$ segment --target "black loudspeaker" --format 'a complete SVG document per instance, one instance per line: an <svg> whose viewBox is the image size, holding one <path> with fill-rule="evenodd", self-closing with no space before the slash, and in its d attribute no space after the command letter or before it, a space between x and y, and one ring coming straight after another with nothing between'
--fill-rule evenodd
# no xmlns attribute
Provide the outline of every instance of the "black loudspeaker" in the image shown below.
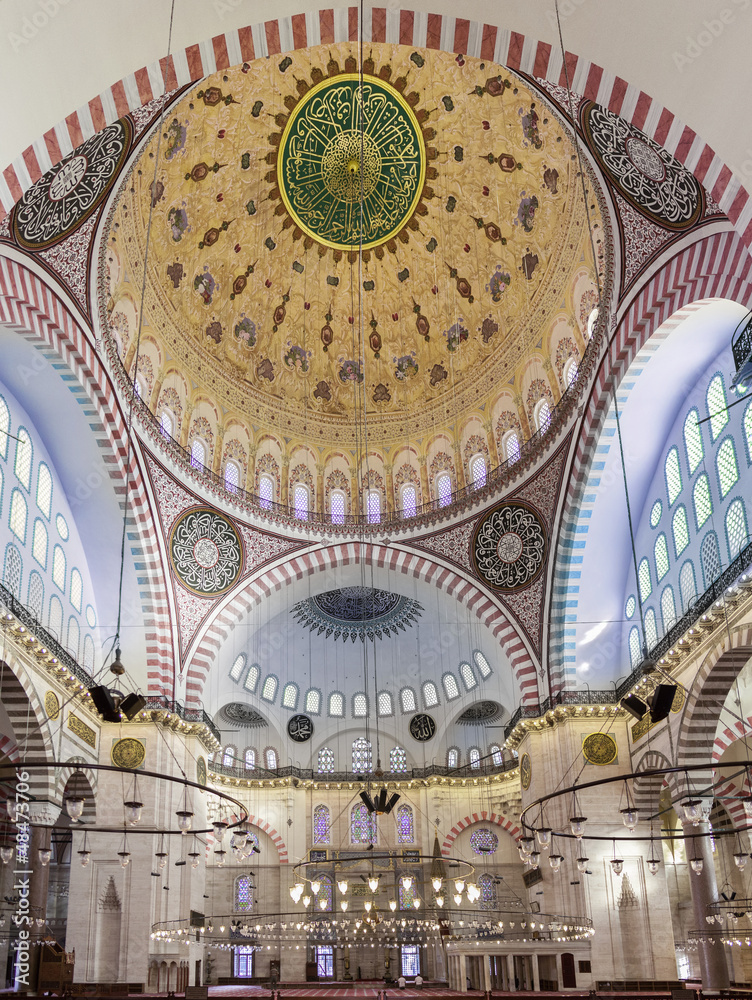
<svg viewBox="0 0 752 1000"><path fill-rule="evenodd" d="M620 705L636 719L641 720L648 710L648 705L634 695L630 695L621 699Z"/></svg>
<svg viewBox="0 0 752 1000"><path fill-rule="evenodd" d="M656 687L650 702L650 716L653 723L661 721L667 717L670 711L677 689L677 685L669 684L661 684Z"/></svg>
<svg viewBox="0 0 752 1000"><path fill-rule="evenodd" d="M115 704L114 698L108 689L103 686L96 686L89 689L89 693L91 697L95 707L102 717L104 721L117 723L121 721L120 713Z"/></svg>
<svg viewBox="0 0 752 1000"><path fill-rule="evenodd" d="M124 698L120 705L120 711L125 715L128 720L131 720L142 711L146 703L145 697L132 693Z"/></svg>
<svg viewBox="0 0 752 1000"><path fill-rule="evenodd" d="M369 814L374 813L376 808L374 803L367 791L361 791L359 794L361 799L366 806L368 810Z"/></svg>

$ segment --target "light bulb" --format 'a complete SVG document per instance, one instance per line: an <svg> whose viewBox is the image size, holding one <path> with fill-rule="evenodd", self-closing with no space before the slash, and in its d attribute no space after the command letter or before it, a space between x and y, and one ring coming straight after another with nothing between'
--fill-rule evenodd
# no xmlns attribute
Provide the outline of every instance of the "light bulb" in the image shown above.
<svg viewBox="0 0 752 1000"><path fill-rule="evenodd" d="M346 894L348 890L349 885L347 880L340 880L337 884L339 890L341 894Z"/></svg>
<svg viewBox="0 0 752 1000"><path fill-rule="evenodd" d="M579 839L584 835L587 818L579 816L570 817L570 828L572 833L575 838Z"/></svg>
<svg viewBox="0 0 752 1000"><path fill-rule="evenodd" d="M464 880L460 879L455 879L455 886L456 892L461 894L464 890L465 884Z"/></svg>
<svg viewBox="0 0 752 1000"><path fill-rule="evenodd" d="M368 900L366 900L364 904L364 905L366 912L370 913L370 912L372 908L372 901Z"/></svg>
<svg viewBox="0 0 752 1000"><path fill-rule="evenodd" d="M82 850L77 853L79 854L81 867L87 867L90 860L90 856L91 852L87 850Z"/></svg>
<svg viewBox="0 0 752 1000"><path fill-rule="evenodd" d="M176 812L177 817L178 827L183 835L187 834L192 827L193 811L181 810Z"/></svg>
<svg viewBox="0 0 752 1000"><path fill-rule="evenodd" d="M389 907L392 912L396 911L397 905L397 901L393 899L389 901Z"/></svg>
<svg viewBox="0 0 752 1000"><path fill-rule="evenodd" d="M46 867L49 865L51 857L51 850L47 848L40 848L38 851L38 855L39 861L42 867Z"/></svg>
<svg viewBox="0 0 752 1000"><path fill-rule="evenodd" d="M733 855L735 864L740 871L743 871L746 866L749 856L749 855L743 852L738 852Z"/></svg>
<svg viewBox="0 0 752 1000"><path fill-rule="evenodd" d="M443 881L442 877L434 876L432 879L432 886L434 891L438 892L441 888Z"/></svg>
<svg viewBox="0 0 752 1000"><path fill-rule="evenodd" d="M621 875L623 869L624 863L623 859L619 859L614 858L610 862L613 871L616 876Z"/></svg>
<svg viewBox="0 0 752 1000"><path fill-rule="evenodd" d="M405 890L409 890L412 887L413 881L412 877L408 875L401 877L401 882L402 886Z"/></svg>
<svg viewBox="0 0 752 1000"><path fill-rule="evenodd" d="M318 895L321 887L321 883L319 879L314 879L311 883L311 890L314 895Z"/></svg>
<svg viewBox="0 0 752 1000"><path fill-rule="evenodd" d="M344 911L346 911L348 907L348 901L343 899L340 903L340 908Z"/></svg>
<svg viewBox="0 0 752 1000"><path fill-rule="evenodd" d="M72 822L77 822L82 816L85 804L84 798L72 797L65 800L65 804L68 815Z"/></svg>
<svg viewBox="0 0 752 1000"><path fill-rule="evenodd" d="M558 872L560 870L564 857L561 855L550 855L549 860L550 866L554 872Z"/></svg>
<svg viewBox="0 0 752 1000"><path fill-rule="evenodd" d="M0 859L3 864L7 864L12 860L13 856L13 847L9 846L2 846L0 849Z"/></svg>
<svg viewBox="0 0 752 1000"><path fill-rule="evenodd" d="M620 809L624 825L629 831L634 831L639 819L639 810L632 807L628 807L621 810Z"/></svg>
<svg viewBox="0 0 752 1000"><path fill-rule="evenodd" d="M588 857L577 857L577 867L579 872L584 874L587 871L587 867L589 859Z"/></svg>
<svg viewBox="0 0 752 1000"><path fill-rule="evenodd" d="M649 871L653 876L657 873L660 864L660 860L654 857L652 857L647 860L647 866Z"/></svg>
<svg viewBox="0 0 752 1000"><path fill-rule="evenodd" d="M368 884L369 888L372 892L376 892L378 888L379 884L379 877L372 875L368 880Z"/></svg>
<svg viewBox="0 0 752 1000"><path fill-rule="evenodd" d="M704 864L704 860L700 857L693 857L690 861L690 865L693 872L698 875L703 872Z"/></svg>
<svg viewBox="0 0 752 1000"><path fill-rule="evenodd" d="M443 907L444 903L444 899L443 895L437 895L435 898L436 903L439 908Z"/></svg>
<svg viewBox="0 0 752 1000"><path fill-rule="evenodd" d="M539 846L545 848L550 846L551 841L552 829L550 828L542 827L536 830L536 835Z"/></svg>
<svg viewBox="0 0 752 1000"><path fill-rule="evenodd" d="M133 826L138 824L140 822L142 815L143 803L138 801L129 801L124 803L124 809L125 819L128 824Z"/></svg>
<svg viewBox="0 0 752 1000"><path fill-rule="evenodd" d="M454 901L457 906L461 905L462 899L462 894L458 893L454 895Z"/></svg>

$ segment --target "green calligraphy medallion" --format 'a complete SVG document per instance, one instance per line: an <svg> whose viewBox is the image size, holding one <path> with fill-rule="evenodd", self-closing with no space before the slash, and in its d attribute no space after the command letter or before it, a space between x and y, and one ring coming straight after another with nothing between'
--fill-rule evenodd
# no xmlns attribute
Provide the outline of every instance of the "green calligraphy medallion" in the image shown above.
<svg viewBox="0 0 752 1000"><path fill-rule="evenodd" d="M422 132L413 111L398 91L378 78L363 77L361 114L360 81L358 74L345 74L323 81L308 91L292 112L282 135L277 170L279 186L285 207L299 228L318 242L335 249L357 249L362 237L362 249L377 247L396 235L407 224L422 194L426 170L426 156Z"/></svg>

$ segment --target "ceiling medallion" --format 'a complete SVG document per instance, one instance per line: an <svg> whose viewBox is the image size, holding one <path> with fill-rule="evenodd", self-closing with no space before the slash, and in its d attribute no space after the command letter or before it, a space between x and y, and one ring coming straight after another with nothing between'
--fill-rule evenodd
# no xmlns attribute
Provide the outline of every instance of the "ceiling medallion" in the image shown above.
<svg viewBox="0 0 752 1000"><path fill-rule="evenodd" d="M207 782L207 768L206 761L203 756L198 756L196 763L196 780L198 784L205 786Z"/></svg>
<svg viewBox="0 0 752 1000"><path fill-rule="evenodd" d="M544 524L535 510L521 500L501 504L480 520L471 543L471 553L478 575L490 586L497 590L510 592L526 588L535 581L543 568L546 551L546 532Z"/></svg>
<svg viewBox="0 0 752 1000"><path fill-rule="evenodd" d="M521 785L524 790L528 790L530 786L532 778L532 765L530 755L524 752L520 760L520 777Z"/></svg>
<svg viewBox="0 0 752 1000"><path fill-rule="evenodd" d="M239 725L252 728L265 726L268 724L266 718L254 709L244 704L236 702L232 702L224 706L221 710L221 714L227 722L235 725Z"/></svg>
<svg viewBox="0 0 752 1000"><path fill-rule="evenodd" d="M204 596L218 596L232 587L239 577L243 564L243 547L240 537L231 521L223 515L210 508L195 508L185 512L175 521L170 536L169 549L173 570L182 584L194 593Z"/></svg>
<svg viewBox="0 0 752 1000"><path fill-rule="evenodd" d="M290 718L287 725L287 731L289 736L294 742L301 743L308 741L312 737L314 729L312 721L306 714L297 714Z"/></svg>
<svg viewBox="0 0 752 1000"><path fill-rule="evenodd" d="M131 737L118 740L112 744L111 757L113 764L119 767L134 769L140 768L144 763L146 754L145 745L142 741Z"/></svg>
<svg viewBox="0 0 752 1000"><path fill-rule="evenodd" d="M319 635L354 641L359 636L362 642L367 637L372 640L398 634L416 621L422 615L423 607L417 601L386 591L374 588L355 586L325 592L297 603L292 609L292 618Z"/></svg>
<svg viewBox="0 0 752 1000"><path fill-rule="evenodd" d="M435 721L430 715L423 713L418 713L410 719L409 730L411 735L417 742L427 742L433 737L436 731L436 725Z"/></svg>
<svg viewBox="0 0 752 1000"><path fill-rule="evenodd" d="M60 711L60 704L57 695L52 691L48 691L45 696L44 704L46 713L48 718L53 721L59 717Z"/></svg>
<svg viewBox="0 0 752 1000"><path fill-rule="evenodd" d="M472 705L461 714L456 721L460 724L486 724L496 720L502 715L502 708L495 701L485 700Z"/></svg>
<svg viewBox="0 0 752 1000"><path fill-rule="evenodd" d="M618 749L615 741L610 735L603 733L594 733L584 738L582 745L583 756L591 764L603 766L617 762Z"/></svg>
<svg viewBox="0 0 752 1000"><path fill-rule="evenodd" d="M588 144L605 172L632 206L665 228L680 230L694 225L701 216L703 205L702 189L692 173L664 148L621 118L595 102L585 102L580 109L581 122Z"/></svg>
<svg viewBox="0 0 752 1000"><path fill-rule="evenodd" d="M394 86L388 82L389 71L378 77L368 74L375 68L368 59L362 80L357 72L339 72L338 64L330 64L328 79L318 70L312 88L298 87L304 93L287 118L282 132L269 137L273 145L277 145L275 188L295 228L294 235L340 252L379 248L385 243L394 251L396 236L407 242L407 226L417 230L416 214L426 214L420 203L426 193L427 160L435 151L427 151L425 139L434 135L433 130L424 131L418 121L427 119L427 112L417 113L413 110L420 96L415 92L402 96L408 80L400 78ZM354 71L357 62L351 57L346 60L346 69Z"/></svg>
<svg viewBox="0 0 752 1000"><path fill-rule="evenodd" d="M128 117L109 125L92 136L45 174L26 191L12 211L12 228L15 239L26 249L42 250L52 246L66 237L92 214L105 198L120 170L131 145L133 130Z"/></svg>

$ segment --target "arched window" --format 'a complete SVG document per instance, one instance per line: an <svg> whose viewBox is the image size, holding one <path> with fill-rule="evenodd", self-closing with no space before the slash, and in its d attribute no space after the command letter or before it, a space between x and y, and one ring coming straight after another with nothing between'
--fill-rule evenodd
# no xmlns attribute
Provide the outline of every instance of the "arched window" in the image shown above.
<svg viewBox="0 0 752 1000"><path fill-rule="evenodd" d="M477 489L486 485L487 479L487 471L485 458L481 453L473 457L469 463L470 475L473 487Z"/></svg>
<svg viewBox="0 0 752 1000"><path fill-rule="evenodd" d="M32 571L29 576L27 604L29 608L40 623L42 622L44 599L44 587L41 575L36 571Z"/></svg>
<svg viewBox="0 0 752 1000"><path fill-rule="evenodd" d="M201 439L197 438L193 440L191 447L191 466L198 469L204 468L206 464L206 459L207 451L205 443Z"/></svg>
<svg viewBox="0 0 752 1000"><path fill-rule="evenodd" d="M368 523L379 523L381 519L381 495L379 490L367 490L366 499L366 503L367 519Z"/></svg>
<svg viewBox="0 0 752 1000"><path fill-rule="evenodd" d="M8 406L4 398L0 395L0 457L4 459L7 457L8 441L8 436L10 429L10 415Z"/></svg>
<svg viewBox="0 0 752 1000"><path fill-rule="evenodd" d="M359 803L352 808L351 813L351 843L356 844L373 844L377 843L377 830L375 814L370 814L365 804Z"/></svg>
<svg viewBox="0 0 752 1000"><path fill-rule="evenodd" d="M173 437L174 423L174 419L172 414L168 409L163 409L160 416L160 430L163 436L168 439Z"/></svg>
<svg viewBox="0 0 752 1000"><path fill-rule="evenodd" d="M485 872L478 877L477 885L480 891L480 896L478 900L479 909L484 910L494 910L498 907L497 898L497 891L494 876L487 872Z"/></svg>
<svg viewBox="0 0 752 1000"><path fill-rule="evenodd" d="M629 636L630 661L633 668L637 666L642 660L642 652L639 631L637 627L633 626L630 631Z"/></svg>
<svg viewBox="0 0 752 1000"><path fill-rule="evenodd" d="M22 561L20 553L17 547L12 544L7 544L5 552L3 582L4 586L19 600L21 599L22 567ZM61 619L60 623L62 626L62 606L61 609Z"/></svg>
<svg viewBox="0 0 752 1000"><path fill-rule="evenodd" d="M246 748L244 756L245 770L254 770L256 766L256 751L252 748Z"/></svg>
<svg viewBox="0 0 752 1000"><path fill-rule="evenodd" d="M326 805L320 804L314 808L313 817L313 842L316 844L323 844L328 845L330 842L330 810Z"/></svg>
<svg viewBox="0 0 752 1000"><path fill-rule="evenodd" d="M551 411L548 399L544 397L536 405L534 411L534 422L537 430L544 434L551 422Z"/></svg>
<svg viewBox="0 0 752 1000"><path fill-rule="evenodd" d="M480 769L480 757L481 757L479 748L475 747L471 747L469 751L468 755L468 759L471 769Z"/></svg>
<svg viewBox="0 0 752 1000"><path fill-rule="evenodd" d="M745 408L743 422L747 452L748 461L752 464L752 402Z"/></svg>
<svg viewBox="0 0 752 1000"><path fill-rule="evenodd" d="M519 438L515 431L509 431L504 437L502 444L504 454L508 463L513 464L519 460L521 453Z"/></svg>
<svg viewBox="0 0 752 1000"><path fill-rule="evenodd" d="M578 373L578 366L575 358L570 358L565 365L562 374L564 384L567 389L571 387L576 381Z"/></svg>
<svg viewBox="0 0 752 1000"><path fill-rule="evenodd" d="M52 573L53 582L64 592L65 588L66 575L67 569L65 553L60 545L55 545L53 550Z"/></svg>
<svg viewBox="0 0 752 1000"><path fill-rule="evenodd" d="M231 680L235 682L239 681L247 660L246 654L241 652L234 659L229 675Z"/></svg>
<svg viewBox="0 0 752 1000"><path fill-rule="evenodd" d="M365 693L360 692L355 694L352 701L352 713L354 717L366 717L368 714L368 700Z"/></svg>
<svg viewBox="0 0 752 1000"><path fill-rule="evenodd" d="M343 717L344 713L344 696L338 692L332 692L329 697L328 714L332 717Z"/></svg>
<svg viewBox="0 0 752 1000"><path fill-rule="evenodd" d="M346 500L345 493L341 490L333 490L330 495L330 514L332 523L341 525L345 523L346 507Z"/></svg>
<svg viewBox="0 0 752 1000"><path fill-rule="evenodd" d="M298 686L294 683L291 682L286 684L283 690L282 702L282 706L289 709L296 709L297 707L299 693Z"/></svg>
<svg viewBox="0 0 752 1000"><path fill-rule="evenodd" d="M416 898L416 888L415 877L412 872L400 873L398 880L398 897L400 910L413 910ZM412 880L406 888L402 881L403 875L412 875Z"/></svg>
<svg viewBox="0 0 752 1000"><path fill-rule="evenodd" d="M682 612L686 613L690 608L694 602L697 596L697 587L694 566L690 560L687 560L682 567L680 575L680 594L681 598Z"/></svg>
<svg viewBox="0 0 752 1000"><path fill-rule="evenodd" d="M435 492L440 506L447 506L451 501L452 488L451 477L448 472L442 472L436 477L435 486Z"/></svg>
<svg viewBox="0 0 752 1000"><path fill-rule="evenodd" d="M480 650L475 650L473 653L473 659L481 675L484 679L490 676L492 672L491 667L486 656Z"/></svg>
<svg viewBox="0 0 752 1000"><path fill-rule="evenodd" d="M317 764L319 773L332 773L334 770L334 753L332 749L328 747L325 747L318 751L317 760Z"/></svg>
<svg viewBox="0 0 752 1000"><path fill-rule="evenodd" d="M248 874L241 874L236 877L234 881L233 908L233 912L239 913L243 913L251 911L253 903L253 886L251 878Z"/></svg>
<svg viewBox="0 0 752 1000"><path fill-rule="evenodd" d="M413 810L408 804L398 806L396 819L397 833L397 837L398 843L415 843Z"/></svg>
<svg viewBox="0 0 752 1000"><path fill-rule="evenodd" d="M309 492L307 487L302 483L295 484L293 493L294 499L294 513L295 517L301 520L308 520L309 508Z"/></svg>
<svg viewBox="0 0 752 1000"><path fill-rule="evenodd" d="M717 537L714 531L710 531L704 538L701 547L701 560L704 584L706 591L721 573L721 565L720 554Z"/></svg>
<svg viewBox="0 0 752 1000"><path fill-rule="evenodd" d="M69 528L66 520L62 514L58 513L56 516L56 526L59 534L62 540L67 541L69 537Z"/></svg>
<svg viewBox="0 0 752 1000"><path fill-rule="evenodd" d="M321 700L321 692L317 689L309 689L306 694L305 699L305 709L307 713L316 715L320 714Z"/></svg>
<svg viewBox="0 0 752 1000"><path fill-rule="evenodd" d="M457 768L459 764L459 748L453 747L448 749L447 754L447 768Z"/></svg>
<svg viewBox="0 0 752 1000"><path fill-rule="evenodd" d="M677 507L673 516L672 523L672 527L675 555L677 559L689 543L689 530L686 509L683 504Z"/></svg>
<svg viewBox="0 0 752 1000"><path fill-rule="evenodd" d="M236 750L234 746L228 745L225 749L222 758L222 764L226 767L235 767Z"/></svg>
<svg viewBox="0 0 752 1000"><path fill-rule="evenodd" d="M94 645L92 637L88 634L84 636L83 651L83 666L90 674L93 673L94 667Z"/></svg>
<svg viewBox="0 0 752 1000"><path fill-rule="evenodd" d="M261 694L261 698L269 702L273 702L276 696L278 685L278 678L274 675L270 674L265 678Z"/></svg>
<svg viewBox="0 0 752 1000"><path fill-rule="evenodd" d="M273 748L267 748L265 752L265 758L266 768L269 770L277 770L278 760L277 751Z"/></svg>
<svg viewBox="0 0 752 1000"><path fill-rule="evenodd" d="M478 684L472 666L466 662L462 662L459 667L460 675L465 687L468 691L472 690Z"/></svg>
<svg viewBox="0 0 752 1000"><path fill-rule="evenodd" d="M400 494L400 499L403 518L410 518L416 516L417 508L417 494L415 486L409 483L402 486Z"/></svg>
<svg viewBox="0 0 752 1000"><path fill-rule="evenodd" d="M133 388L135 396L140 400L144 400L148 401L148 390L147 385L142 375L137 374L133 381Z"/></svg>
<svg viewBox="0 0 752 1000"><path fill-rule="evenodd" d="M50 598L49 617L49 623L48 628L51 633L60 639L62 638L63 616L63 610L61 601L55 594Z"/></svg>
<svg viewBox="0 0 752 1000"><path fill-rule="evenodd" d="M232 493L237 493L240 482L240 467L234 460L227 460L225 466L225 474L224 479L225 489Z"/></svg>
<svg viewBox="0 0 752 1000"><path fill-rule="evenodd" d="M269 509L274 499L274 483L272 477L263 473L259 479L259 503L262 508Z"/></svg>
<svg viewBox="0 0 752 1000"><path fill-rule="evenodd" d="M255 693L260 675L260 667L256 664L252 664L249 669L244 684L244 688L251 693Z"/></svg>
<svg viewBox="0 0 752 1000"><path fill-rule="evenodd" d="M657 580L660 581L665 576L669 569L669 559L666 535L661 532L656 539L654 550L656 573Z"/></svg>
<svg viewBox="0 0 752 1000"><path fill-rule="evenodd" d="M2 508L2 501L3 491L4 479L2 467L0 467L0 511Z"/></svg>
<svg viewBox="0 0 752 1000"><path fill-rule="evenodd" d="M369 773L372 768L372 749L370 741L362 737L355 740L352 745L352 771L357 774Z"/></svg>
<svg viewBox="0 0 752 1000"><path fill-rule="evenodd" d="M70 583L70 600L73 607L80 613L82 609L82 600L83 582L81 573L77 568L73 568L71 572Z"/></svg>
<svg viewBox="0 0 752 1000"><path fill-rule="evenodd" d="M425 708L429 708L438 706L439 702L438 692L435 683L428 681L422 685L422 694Z"/></svg>
<svg viewBox="0 0 752 1000"><path fill-rule="evenodd" d="M663 622L664 634L672 628L676 621L676 608L673 589L669 584L663 591L661 598L661 614Z"/></svg>
<svg viewBox="0 0 752 1000"><path fill-rule="evenodd" d="M665 474L667 491L669 506L673 504L682 491L683 486L679 458L678 450L675 446L670 448L665 461Z"/></svg>
<svg viewBox="0 0 752 1000"><path fill-rule="evenodd" d="M699 414L696 408L692 408L688 413L685 419L683 431L687 461L690 475L694 473L702 460L704 452L701 433L699 423Z"/></svg>
<svg viewBox="0 0 752 1000"><path fill-rule="evenodd" d="M70 616L68 623L67 639L66 648L77 661L79 656L80 630L79 622L75 616Z"/></svg>
<svg viewBox="0 0 752 1000"><path fill-rule="evenodd" d="M730 561L734 559L749 540L744 502L740 499L735 499L729 506L725 518L726 535Z"/></svg>
<svg viewBox="0 0 752 1000"><path fill-rule="evenodd" d="M709 385L706 396L707 409L710 420L711 437L714 442L728 422L728 416L723 377L719 374L714 376Z"/></svg>
<svg viewBox="0 0 752 1000"><path fill-rule="evenodd" d="M28 492L30 489L30 484L33 454L33 447L29 433L25 428L20 427L18 431L15 454L14 469L15 475Z"/></svg>
<svg viewBox="0 0 752 1000"><path fill-rule="evenodd" d="M47 566L48 542L48 534L47 529L42 519L38 518L35 520L32 538L32 556L45 570ZM80 605L78 609L80 612Z"/></svg>
<svg viewBox="0 0 752 1000"><path fill-rule="evenodd" d="M727 436L718 449L716 457L716 465L721 499L725 498L739 478L738 468L734 445L732 438Z"/></svg>
<svg viewBox="0 0 752 1000"><path fill-rule="evenodd" d="M401 688L400 695L401 708L403 713L409 713L417 711L417 702L415 692L411 687Z"/></svg>
<svg viewBox="0 0 752 1000"><path fill-rule="evenodd" d="M389 716L393 715L393 706L391 693L384 691L378 693L377 704L377 709L379 716Z"/></svg>
<svg viewBox="0 0 752 1000"><path fill-rule="evenodd" d="M9 526L13 534L25 545L26 540L27 520L28 510L26 501L21 491L16 487L12 492L11 497L9 517Z"/></svg>
<svg viewBox="0 0 752 1000"><path fill-rule="evenodd" d="M658 640L657 629L657 624L654 609L650 608L645 612L644 621L646 642L649 650L655 646Z"/></svg>
<svg viewBox="0 0 752 1000"><path fill-rule="evenodd" d="M702 473L698 478L693 489L693 497L696 526L698 531L712 514L712 504L708 478L706 474Z"/></svg>
<svg viewBox="0 0 752 1000"><path fill-rule="evenodd" d="M652 591L652 584L651 579L650 566L647 559L643 558L639 564L638 575L640 594L643 601L647 600Z"/></svg>
<svg viewBox="0 0 752 1000"><path fill-rule="evenodd" d="M38 473L36 496L36 505L49 522L51 511L53 488L52 476L48 467L45 462L40 462Z"/></svg>
<svg viewBox="0 0 752 1000"><path fill-rule="evenodd" d="M314 900L313 906L316 912L326 912L332 910L333 894L331 877L325 874L321 874L317 873L314 877L318 878L320 885L320 889Z"/></svg>
<svg viewBox="0 0 752 1000"><path fill-rule="evenodd" d="M660 499L657 499L652 506L650 516L650 524L652 528L656 528L660 521L662 514L663 505Z"/></svg>
<svg viewBox="0 0 752 1000"><path fill-rule="evenodd" d="M401 747L398 746L391 749L390 754L390 771L394 773L405 773L407 770L407 758L406 751Z"/></svg>
<svg viewBox="0 0 752 1000"><path fill-rule="evenodd" d="M446 672L442 678L442 682L446 696L450 701L460 696L459 688L456 679L453 674Z"/></svg>

